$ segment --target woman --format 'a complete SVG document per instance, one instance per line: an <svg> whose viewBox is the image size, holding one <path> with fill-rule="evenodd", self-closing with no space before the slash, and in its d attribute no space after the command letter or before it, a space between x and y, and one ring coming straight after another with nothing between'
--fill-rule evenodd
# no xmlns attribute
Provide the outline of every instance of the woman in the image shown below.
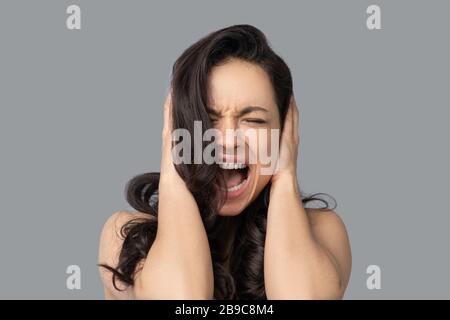
<svg viewBox="0 0 450 320"><path fill-rule="evenodd" d="M249 25L235 25L209 34L184 51L173 67L170 92L165 102L163 138L160 173L148 173L132 178L126 187L127 200L137 213L117 212L108 219L102 231L99 256L100 271L107 299L342 299L349 280L351 268L351 253L347 234L343 222L326 201L316 195L302 197L297 179L298 128L299 116L292 90L292 80L289 68L280 57L273 52L261 31ZM238 143L236 139L223 138L215 142L223 152L222 163L205 164L186 163L174 164L172 150L172 132L177 129L184 129L193 134L195 121L201 121L203 133L208 129L248 131L280 130L278 155L275 170L268 174L261 173L264 166L257 157L257 163L239 162L230 150L236 150ZM304 204L314 200L322 201L326 207L315 209L305 208ZM259 154L254 146L244 139L244 154ZM271 148L259 142L256 148Z"/></svg>

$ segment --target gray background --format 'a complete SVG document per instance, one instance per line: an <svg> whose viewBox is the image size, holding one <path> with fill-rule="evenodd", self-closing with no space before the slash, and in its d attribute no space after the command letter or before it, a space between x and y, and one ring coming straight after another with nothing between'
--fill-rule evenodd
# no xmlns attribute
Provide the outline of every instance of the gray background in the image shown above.
<svg viewBox="0 0 450 320"><path fill-rule="evenodd" d="M159 170L162 107L172 64L184 49L209 32L237 23L253 24L264 32L275 50L286 60L292 71L301 115L300 183L305 192L327 192L338 200L337 211L346 223L352 245L353 267L346 299L450 298L448 243L449 212L445 204L449 189L449 125L449 22L450 2L446 1L70 1L2 1L0 5L0 190L1 212L0 235L0 298L100 299L104 297L96 265L99 235L104 222L114 211L130 209L123 196L124 184L135 174ZM373 3L381 5L382 30L370 31L366 28L366 7ZM71 4L81 5L82 31L66 30L66 7ZM380 265L382 271L381 290L367 290L366 285L366 267L372 264ZM66 290L66 266L78 264L82 271L82 289Z"/></svg>

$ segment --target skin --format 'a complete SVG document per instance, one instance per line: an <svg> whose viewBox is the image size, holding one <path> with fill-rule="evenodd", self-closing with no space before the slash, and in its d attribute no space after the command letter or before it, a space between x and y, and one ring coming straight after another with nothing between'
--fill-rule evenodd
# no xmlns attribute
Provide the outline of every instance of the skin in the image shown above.
<svg viewBox="0 0 450 320"><path fill-rule="evenodd" d="M226 201L219 213L224 216L235 216L253 201L270 180L272 185L268 212L264 260L264 274L267 299L341 299L347 286L351 270L351 252L346 228L338 214L332 210L305 209L302 205L297 177L297 159L299 143L299 112L294 97L292 97L281 138L278 165L273 175L261 175L257 165L250 165L249 176L250 186L238 197ZM171 97L170 92L164 106L164 122L159 195L158 229L155 240L149 251L147 258L137 266L134 287L123 287L125 291L117 291L112 285L112 274L104 269L100 268L106 299L212 299L214 290L212 264L207 236L195 200L176 171L171 159ZM273 91L268 75L258 66L238 59L234 59L224 64L213 68L210 77L210 101L211 117L216 128L222 130L230 129L267 128L281 128ZM149 215L141 213L116 212L106 221L100 241L99 262L116 266L123 240L118 236L121 226L131 219L138 217L149 219ZM260 106L266 109L240 115L240 111L247 106ZM235 141L224 141L221 145L234 147ZM245 152L251 152L247 144ZM255 122L257 118L265 123Z"/></svg>
<svg viewBox="0 0 450 320"><path fill-rule="evenodd" d="M212 69L210 77L210 86L208 91L210 96L210 116L216 129L221 131L223 139L218 142L223 148L223 152L227 154L227 148L237 154L237 139L226 139L226 129L240 130L244 133L251 128L258 132L265 128L269 133L271 129L280 129L280 122L278 108L275 101L273 89L268 76L266 72L258 66L236 59L223 65L218 66ZM219 213L225 216L233 216L241 213L259 194L271 179L270 175L261 175L256 164L249 164L249 171L248 175L249 181L248 186L243 194L237 198L227 200ZM245 155L248 163L250 152L257 154L258 143L251 143L248 138L245 145ZM240 114L248 106L258 106L251 112ZM268 146L272 140L268 134ZM230 162L235 162L233 158Z"/></svg>

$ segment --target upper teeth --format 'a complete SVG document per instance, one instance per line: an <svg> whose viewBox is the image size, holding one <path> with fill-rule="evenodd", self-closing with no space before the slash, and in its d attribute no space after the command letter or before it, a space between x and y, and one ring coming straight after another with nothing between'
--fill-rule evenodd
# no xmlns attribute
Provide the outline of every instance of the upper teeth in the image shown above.
<svg viewBox="0 0 450 320"><path fill-rule="evenodd" d="M219 163L219 167L223 169L242 169L247 167L247 165L246 164L238 163Z"/></svg>

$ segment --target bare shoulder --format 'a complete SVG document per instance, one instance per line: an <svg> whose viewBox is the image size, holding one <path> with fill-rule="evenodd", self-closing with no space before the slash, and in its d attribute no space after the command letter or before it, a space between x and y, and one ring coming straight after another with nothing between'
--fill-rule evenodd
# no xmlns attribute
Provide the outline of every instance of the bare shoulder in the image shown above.
<svg viewBox="0 0 450 320"><path fill-rule="evenodd" d="M339 245L342 249L346 249L345 247L349 246L349 241L346 227L343 220L338 213L332 210L327 210L307 208L305 210L307 213L313 233L317 240L323 241L331 243L337 241L336 245Z"/></svg>
<svg viewBox="0 0 450 320"><path fill-rule="evenodd" d="M345 225L343 220L338 213L332 210L310 209L305 209L307 213L311 226L313 234L317 242L321 244L332 256L339 269L343 281L344 289L347 285L349 280L351 270L352 260L350 244L346 226Z"/></svg>
<svg viewBox="0 0 450 320"><path fill-rule="evenodd" d="M110 266L114 268L117 266L121 249L123 244L124 238L121 232L123 226L128 222L137 218L149 219L149 215L137 212L132 213L127 211L117 211L106 220L101 233L99 247L99 264L102 264ZM112 272L103 267L98 267L105 291L105 298L110 299L128 299L132 298L132 292L125 285L120 283L120 281L116 281L116 284L122 291L117 290L113 285L112 280Z"/></svg>
<svg viewBox="0 0 450 320"><path fill-rule="evenodd" d="M345 228L344 222L338 213L332 210L327 209L327 210L322 209L310 208L304 208L307 214L310 221L312 227L316 228L317 227L322 227L325 225L329 226L330 224L336 227L341 227Z"/></svg>

